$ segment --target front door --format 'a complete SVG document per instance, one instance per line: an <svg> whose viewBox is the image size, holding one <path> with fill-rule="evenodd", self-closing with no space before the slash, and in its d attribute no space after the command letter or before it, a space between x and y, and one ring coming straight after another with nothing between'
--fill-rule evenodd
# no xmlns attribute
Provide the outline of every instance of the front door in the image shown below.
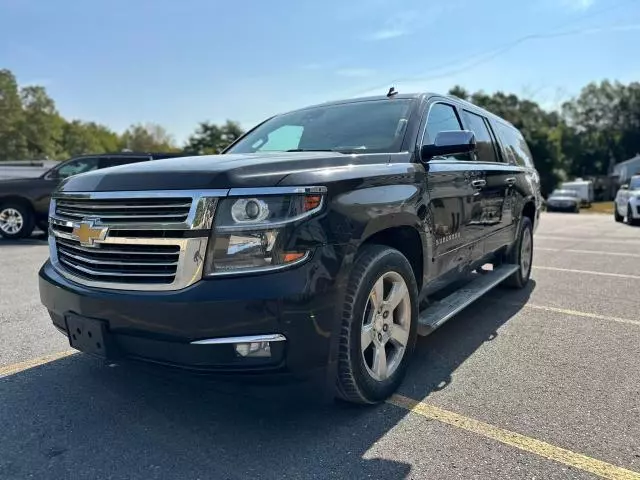
<svg viewBox="0 0 640 480"><path fill-rule="evenodd" d="M469 160L467 155L458 156L436 157L430 160L427 165L428 219L427 224L433 244L430 252L433 278L441 277L445 274L464 270L472 258L476 255L474 251L481 247L478 242L481 231L472 227L472 221L478 210L480 199L478 191L478 181L483 179L477 163ZM419 140L422 145L432 143L440 131L462 130L462 125L456 107L449 103L437 101L428 108L424 134Z"/></svg>

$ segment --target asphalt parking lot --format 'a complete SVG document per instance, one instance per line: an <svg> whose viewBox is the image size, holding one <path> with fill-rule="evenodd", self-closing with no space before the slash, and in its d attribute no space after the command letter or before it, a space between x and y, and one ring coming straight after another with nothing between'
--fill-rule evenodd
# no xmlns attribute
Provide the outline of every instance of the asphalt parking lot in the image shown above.
<svg viewBox="0 0 640 480"><path fill-rule="evenodd" d="M512 479L609 478L640 479L640 433L640 229L617 223L608 215L544 214L535 238L533 281L524 291L496 289L426 338L420 338L412 367L399 393L390 403L370 408L315 404L297 396L273 395L269 388L248 391L214 383L164 377L150 372L108 367L82 354L67 355L68 343L52 326L38 299L36 271L48 255L44 239L36 237L24 242L0 242L0 479L74 479L133 478L156 479L334 478L425 479L471 478Z"/></svg>

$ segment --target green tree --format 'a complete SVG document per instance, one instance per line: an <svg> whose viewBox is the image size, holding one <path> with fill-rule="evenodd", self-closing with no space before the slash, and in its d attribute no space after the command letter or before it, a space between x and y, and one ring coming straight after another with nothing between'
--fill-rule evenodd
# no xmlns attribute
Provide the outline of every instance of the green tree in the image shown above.
<svg viewBox="0 0 640 480"><path fill-rule="evenodd" d="M79 120L64 123L61 144L61 149L64 153L63 156L68 157L85 154L115 152L121 150L121 138L115 133L104 126L93 122L83 122Z"/></svg>
<svg viewBox="0 0 640 480"><path fill-rule="evenodd" d="M20 129L24 124L24 114L18 86L16 79L12 72L3 68L0 72L0 160L19 160L27 157L27 146L25 138Z"/></svg>
<svg viewBox="0 0 640 480"><path fill-rule="evenodd" d="M562 112L568 123L575 131L579 139L570 153L572 160L572 173L578 175L598 174L603 175L609 173L616 162L630 158L640 151L640 83L634 82L628 85L604 80L599 83L591 83L584 87L578 96L563 105Z"/></svg>
<svg viewBox="0 0 640 480"><path fill-rule="evenodd" d="M185 151L196 154L217 154L238 138L244 133L242 129L238 123L229 120L221 126L208 122L201 122L197 128L195 133L190 136L185 147Z"/></svg>
<svg viewBox="0 0 640 480"><path fill-rule="evenodd" d="M147 152L156 151L164 151L166 152L178 150L172 137L162 126L151 123L146 124L134 124L122 134L121 142L122 146L133 151Z"/></svg>
<svg viewBox="0 0 640 480"><path fill-rule="evenodd" d="M55 158L59 156L64 125L64 121L57 112L54 101L49 97L44 87L38 86L28 86L22 88L20 92L23 113L21 123L18 124L21 134L25 139L29 156L34 159Z"/></svg>

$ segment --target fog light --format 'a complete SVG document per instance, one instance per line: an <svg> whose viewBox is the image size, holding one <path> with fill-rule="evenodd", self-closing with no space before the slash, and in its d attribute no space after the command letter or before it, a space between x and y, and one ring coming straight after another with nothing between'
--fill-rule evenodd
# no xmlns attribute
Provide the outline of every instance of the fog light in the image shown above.
<svg viewBox="0 0 640 480"><path fill-rule="evenodd" d="M270 342L266 341L263 342L238 343L234 345L235 350L241 357L260 358L271 357L271 353Z"/></svg>

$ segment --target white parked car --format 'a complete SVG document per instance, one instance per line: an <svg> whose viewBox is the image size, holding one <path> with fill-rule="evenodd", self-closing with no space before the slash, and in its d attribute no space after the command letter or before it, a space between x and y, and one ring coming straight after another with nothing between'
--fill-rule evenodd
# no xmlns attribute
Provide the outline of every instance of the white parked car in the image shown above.
<svg viewBox="0 0 640 480"><path fill-rule="evenodd" d="M623 184L616 194L614 209L614 217L616 222L622 222L626 216L629 225L640 225L640 175L636 175L631 178L629 184Z"/></svg>

